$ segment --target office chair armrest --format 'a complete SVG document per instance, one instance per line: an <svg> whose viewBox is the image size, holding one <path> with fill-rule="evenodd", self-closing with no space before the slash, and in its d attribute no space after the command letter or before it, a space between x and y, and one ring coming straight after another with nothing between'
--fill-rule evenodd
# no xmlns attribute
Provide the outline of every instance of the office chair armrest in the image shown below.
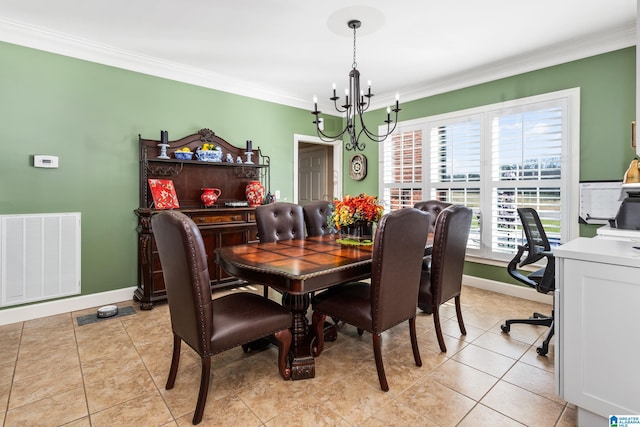
<svg viewBox="0 0 640 427"><path fill-rule="evenodd" d="M546 251L540 251L539 254L544 256L548 258L553 258L554 256L553 252L552 251L548 251L544 250Z"/></svg>
<svg viewBox="0 0 640 427"><path fill-rule="evenodd" d="M510 276L516 280L526 284L531 287L536 287L537 283L531 279L519 272L517 268L523 255L525 251L528 251L528 247L520 245L518 245L518 251L514 258L510 261L508 265L507 270Z"/></svg>

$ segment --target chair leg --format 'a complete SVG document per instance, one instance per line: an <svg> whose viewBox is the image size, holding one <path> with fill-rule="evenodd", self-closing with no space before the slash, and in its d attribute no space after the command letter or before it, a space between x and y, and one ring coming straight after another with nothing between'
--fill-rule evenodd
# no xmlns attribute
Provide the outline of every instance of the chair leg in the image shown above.
<svg viewBox="0 0 640 427"><path fill-rule="evenodd" d="M318 311L314 311L312 317L312 329L315 334L315 342L312 347L312 355L317 358L323 350L324 342L324 326L326 318L326 314L322 313Z"/></svg>
<svg viewBox="0 0 640 427"><path fill-rule="evenodd" d="M382 338L379 333L372 333L374 354L378 376L381 388L385 392L389 390L389 388L386 377L383 364L381 349L381 344Z"/></svg>
<svg viewBox="0 0 640 427"><path fill-rule="evenodd" d="M180 337L174 333L173 348L172 360L169 374L165 388L168 390L172 389L174 386L178 368L180 356L181 348L181 343L182 341Z"/></svg>
<svg viewBox="0 0 640 427"><path fill-rule="evenodd" d="M433 314L434 324L437 336L438 341L441 351L442 352L446 352L447 350L443 337L439 316L439 307L438 305L434 305L433 310Z"/></svg>
<svg viewBox="0 0 640 427"><path fill-rule="evenodd" d="M263 285L263 294L265 298L268 298L269 288L267 285Z"/></svg>
<svg viewBox="0 0 640 427"><path fill-rule="evenodd" d="M291 330L287 328L281 331L275 333L274 336L278 344L279 353L278 356L278 365L279 371L284 380L289 380L291 376L291 369L287 365L288 358L289 352L291 346L292 338Z"/></svg>
<svg viewBox="0 0 640 427"><path fill-rule="evenodd" d="M210 376L211 358L210 356L201 358L201 375L200 388L196 408L192 422L195 425L201 422L208 394Z"/></svg>
<svg viewBox="0 0 640 427"><path fill-rule="evenodd" d="M421 367L422 365L417 339L416 328L416 321L415 317L409 318L410 333L412 348L415 362L417 366Z"/></svg>
<svg viewBox="0 0 640 427"><path fill-rule="evenodd" d="M456 314L458 321L459 327L462 335L466 335L466 329L464 325L463 319L461 311L461 304L460 297L459 295L455 297L455 300Z"/></svg>

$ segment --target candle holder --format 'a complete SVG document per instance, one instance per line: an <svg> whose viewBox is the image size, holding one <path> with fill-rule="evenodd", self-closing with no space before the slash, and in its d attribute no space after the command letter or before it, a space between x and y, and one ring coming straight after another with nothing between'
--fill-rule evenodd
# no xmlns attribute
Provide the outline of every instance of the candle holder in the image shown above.
<svg viewBox="0 0 640 427"><path fill-rule="evenodd" d="M255 154L251 151L244 152L247 157L247 161L246 159L245 164L254 164L252 160L252 155Z"/></svg>
<svg viewBox="0 0 640 427"><path fill-rule="evenodd" d="M157 157L160 159L170 159L170 158L167 154L167 149L169 146L169 144L165 143L160 143L156 145L159 147L160 147L160 155Z"/></svg>

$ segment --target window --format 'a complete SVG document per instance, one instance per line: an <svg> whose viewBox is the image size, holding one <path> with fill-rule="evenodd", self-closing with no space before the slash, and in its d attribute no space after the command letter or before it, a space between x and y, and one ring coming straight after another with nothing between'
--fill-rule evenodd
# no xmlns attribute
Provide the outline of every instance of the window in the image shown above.
<svg viewBox="0 0 640 427"><path fill-rule="evenodd" d="M552 244L570 240L578 234L577 219L579 88L400 123L396 132L380 145L380 193L391 210L412 206L420 200L435 199L468 206L474 211L467 254L491 259L509 260L524 237L516 210L519 207L533 207L538 211Z"/></svg>

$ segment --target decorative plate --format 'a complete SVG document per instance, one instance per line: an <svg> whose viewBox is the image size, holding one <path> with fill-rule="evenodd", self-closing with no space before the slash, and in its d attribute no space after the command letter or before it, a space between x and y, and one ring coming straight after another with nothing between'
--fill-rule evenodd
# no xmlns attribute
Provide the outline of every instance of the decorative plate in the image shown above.
<svg viewBox="0 0 640 427"><path fill-rule="evenodd" d="M168 209L179 208L179 205L174 186L172 180L158 179L148 179L149 185L156 209Z"/></svg>

